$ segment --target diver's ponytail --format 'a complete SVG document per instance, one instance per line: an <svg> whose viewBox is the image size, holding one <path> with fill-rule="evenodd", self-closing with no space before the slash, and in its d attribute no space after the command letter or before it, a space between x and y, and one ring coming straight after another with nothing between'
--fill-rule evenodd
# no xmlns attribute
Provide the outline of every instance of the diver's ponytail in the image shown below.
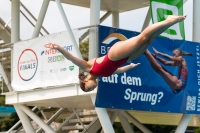
<svg viewBox="0 0 200 133"><path fill-rule="evenodd" d="M193 56L193 54L189 52L181 51L181 54L185 56Z"/></svg>
<svg viewBox="0 0 200 133"><path fill-rule="evenodd" d="M192 53L183 51L179 48L175 49L175 50L179 51L180 54L186 56L193 56L193 54Z"/></svg>

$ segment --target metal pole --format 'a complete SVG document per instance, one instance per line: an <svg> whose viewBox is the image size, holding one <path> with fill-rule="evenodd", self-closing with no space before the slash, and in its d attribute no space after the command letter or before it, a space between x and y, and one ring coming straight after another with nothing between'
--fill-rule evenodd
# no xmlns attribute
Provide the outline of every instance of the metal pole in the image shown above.
<svg viewBox="0 0 200 133"><path fill-rule="evenodd" d="M111 111L112 113L110 115L110 119L112 124L113 124L119 112L120 111ZM103 129L102 128L101 133L104 133Z"/></svg>
<svg viewBox="0 0 200 133"><path fill-rule="evenodd" d="M103 15L100 19L100 23L102 23L105 19L109 17L112 12L110 11L107 12L107 13Z"/></svg>
<svg viewBox="0 0 200 133"><path fill-rule="evenodd" d="M198 42L200 42L200 36L199 38L200 32L200 27L199 22L200 24L200 19L199 14L200 10L199 6L200 8L200 1L198 0L193 0L193 41Z"/></svg>
<svg viewBox="0 0 200 133"><path fill-rule="evenodd" d="M2 65L2 63L0 63L0 72L9 90L9 91L13 91L13 90L7 76Z"/></svg>
<svg viewBox="0 0 200 133"><path fill-rule="evenodd" d="M119 12L113 12L112 15L112 26L118 28L119 28Z"/></svg>
<svg viewBox="0 0 200 133"><path fill-rule="evenodd" d="M97 34L97 30L96 32L97 27L93 27L95 28L90 28L89 33L89 59L92 59L98 57L98 47ZM100 0L90 0L90 25L99 25L100 23L100 19L99 21L100 15Z"/></svg>
<svg viewBox="0 0 200 133"><path fill-rule="evenodd" d="M175 133L184 133L186 130L188 123L189 123L192 116L192 114L183 114L183 115L176 130Z"/></svg>
<svg viewBox="0 0 200 133"><path fill-rule="evenodd" d="M120 113L119 112L118 117L122 125L125 132L128 133L134 133L134 132L131 127L127 119Z"/></svg>
<svg viewBox="0 0 200 133"><path fill-rule="evenodd" d="M34 130L31 123L30 122L29 118L28 117L24 112L19 109L17 105L14 105L15 108L19 117L26 132L33 133L34 133ZM12 92L12 88L5 72L0 62L0 70L4 80L10 92L11 90ZM15 124L16 126L21 123L19 122ZM12 127L11 129L8 131L12 131ZM13 129L15 128L13 125Z"/></svg>
<svg viewBox="0 0 200 133"><path fill-rule="evenodd" d="M110 116L111 122L113 124L119 112L120 111L113 111Z"/></svg>
<svg viewBox="0 0 200 133"><path fill-rule="evenodd" d="M50 0L44 0L42 5L38 19L35 27L34 30L32 37L33 38L38 37L39 34L42 26L42 24L44 20L45 15L49 4Z"/></svg>
<svg viewBox="0 0 200 133"><path fill-rule="evenodd" d="M13 0L12 3L12 12L11 10L12 15L11 13L12 18L11 27L12 27L11 38L11 42L14 43L20 40L20 23L19 25L20 21L20 14L19 16L20 8L20 0Z"/></svg>
<svg viewBox="0 0 200 133"><path fill-rule="evenodd" d="M35 131L28 116L19 108L19 105L14 105L16 111L18 115L19 116L25 131L28 133L35 133Z"/></svg>
<svg viewBox="0 0 200 133"><path fill-rule="evenodd" d="M123 115L128 119L137 127L143 132L146 133L153 133L143 125L136 119L131 115L127 112L125 111L121 111L119 112Z"/></svg>
<svg viewBox="0 0 200 133"><path fill-rule="evenodd" d="M78 55L77 56L82 59L82 56L79 49L76 41L72 31L69 23L63 8L61 4L60 0L55 0L56 2L61 15L65 25L67 29L71 40L76 52Z"/></svg>
<svg viewBox="0 0 200 133"><path fill-rule="evenodd" d="M150 7L149 7L145 20L143 24L143 26L141 30L142 31L148 26L151 20L151 16Z"/></svg>
<svg viewBox="0 0 200 133"><path fill-rule="evenodd" d="M16 124L9 129L6 133L10 133L12 131L18 126L20 125L18 124L22 124L21 123L20 119Z"/></svg>
<svg viewBox="0 0 200 133"><path fill-rule="evenodd" d="M42 110L40 112L42 115L44 119L44 120L48 120L46 116Z"/></svg>
<svg viewBox="0 0 200 133"><path fill-rule="evenodd" d="M114 133L114 128L113 130L112 124L110 120L107 112L105 108L95 108L96 111L102 126L105 133ZM100 0L90 0L90 25L98 25L100 22L99 17L100 19ZM89 49L89 59L90 59L94 58L98 56L98 46L96 38L97 38L95 32L96 34L96 32L90 29L89 38L90 36ZM96 94L92 95L90 95L90 96L92 100L94 105L95 105Z"/></svg>
<svg viewBox="0 0 200 133"><path fill-rule="evenodd" d="M10 133L10 132L14 130L12 129L15 129L20 123L21 125L21 121L19 120L14 126L9 129L6 133ZM34 111L38 108L37 107L36 105L33 109L32 107L32 111Z"/></svg>
<svg viewBox="0 0 200 133"><path fill-rule="evenodd" d="M9 19L4 26L6 28L9 24L11 22L11 18L9 18Z"/></svg>
<svg viewBox="0 0 200 133"><path fill-rule="evenodd" d="M110 120L107 112L105 108L98 108L96 107L95 109L101 124L104 132L107 133L114 133L114 128L113 130L112 124ZM92 94L94 95L90 95L92 101L95 106L95 104L96 94Z"/></svg>
<svg viewBox="0 0 200 133"><path fill-rule="evenodd" d="M27 8L21 3L20 2L21 5L32 18L37 22L37 20ZM45 34L49 34L49 33L42 25L42 29L47 33ZM29 20L28 18L27 20ZM21 11L21 13L22 13L22 12ZM35 26L34 25L34 27L35 27Z"/></svg>
<svg viewBox="0 0 200 133"><path fill-rule="evenodd" d="M89 30L88 30L84 33L83 33L79 39L79 42L82 42L89 34ZM101 17L100 22L101 24L108 16L109 18L109 16L111 13L111 11L107 12L104 16ZM85 29L86 27L82 28L78 28L78 30ZM90 27L92 26L88 26L88 28Z"/></svg>
<svg viewBox="0 0 200 133"><path fill-rule="evenodd" d="M79 121L84 129L86 133L87 133L87 130L85 126L76 112L74 108L73 111Z"/></svg>
<svg viewBox="0 0 200 133"><path fill-rule="evenodd" d="M20 0L12 0L12 9L11 14L12 12L11 17L12 17L11 24L12 29L11 34L11 42L14 43L20 40ZM20 109L18 106L19 105L14 105L14 106L19 117L26 132L29 133L33 133L35 132L31 123L27 115L21 110ZM11 52L11 62L12 62L13 58L13 49ZM11 88L8 90L13 91L12 87L10 85L7 87ZM12 73L12 67L13 69L12 63L11 64L11 75ZM5 74L4 77L8 80L7 76ZM12 74L11 76L11 81L12 79Z"/></svg>
<svg viewBox="0 0 200 133"><path fill-rule="evenodd" d="M34 27L35 27L35 26L27 16L21 11L20 12L27 20L27 22L28 20L30 24ZM40 33L42 36L44 35L40 32Z"/></svg>
<svg viewBox="0 0 200 133"><path fill-rule="evenodd" d="M56 119L65 109L66 108L60 108L50 119L45 123L48 124L48 125L52 123L52 121ZM36 133L40 133L44 130L41 128L37 130Z"/></svg>
<svg viewBox="0 0 200 133"><path fill-rule="evenodd" d="M39 125L40 125L40 127L44 129L45 132L50 133L56 133L45 123L35 114L27 107L23 105L18 104L18 107L22 110L30 117ZM28 131L27 133L29 133Z"/></svg>

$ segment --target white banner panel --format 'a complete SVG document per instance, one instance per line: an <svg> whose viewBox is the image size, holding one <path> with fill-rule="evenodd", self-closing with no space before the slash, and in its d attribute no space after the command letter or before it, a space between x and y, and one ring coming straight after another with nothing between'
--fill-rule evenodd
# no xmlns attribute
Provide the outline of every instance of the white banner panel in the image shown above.
<svg viewBox="0 0 200 133"><path fill-rule="evenodd" d="M60 52L56 50L52 50L44 47L44 44L51 42L59 44L60 46L64 48L73 55L77 57L77 53L76 53L73 45L67 32L61 32L63 33L59 33L46 36L40 37L34 39L16 43L14 44L13 59L13 75L12 86L15 91L29 90L31 89L43 87L62 85L75 83L79 83L78 78L79 68L70 61L65 58ZM76 31L74 31L75 37L78 43L78 37Z"/></svg>

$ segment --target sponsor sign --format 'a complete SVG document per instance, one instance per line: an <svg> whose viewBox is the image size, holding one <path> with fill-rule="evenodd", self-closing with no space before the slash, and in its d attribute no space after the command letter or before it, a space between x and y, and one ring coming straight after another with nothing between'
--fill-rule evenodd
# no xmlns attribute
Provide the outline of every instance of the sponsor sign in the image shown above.
<svg viewBox="0 0 200 133"><path fill-rule="evenodd" d="M99 80L97 96L95 105L98 107L119 109L134 110L150 111L165 112L177 113L200 114L200 43L193 42L180 40L173 40L165 38L157 37L151 44L148 48L149 53L144 53L138 58L132 61L134 63L141 63L140 65L126 72L119 74L114 74L108 77L100 77ZM99 56L105 55L110 47L118 41L122 41L135 36L140 33L125 30L101 26L99 26ZM172 60L176 53L178 49L182 51L181 60L177 61L172 61ZM156 50L162 53L162 55L156 53ZM127 62L127 63L123 65L129 65L132 62ZM174 63L176 64L169 64Z"/></svg>
<svg viewBox="0 0 200 133"><path fill-rule="evenodd" d="M75 51L69 36L67 32L61 32L63 33L54 34L42 37L40 37L30 40L19 42L14 44L14 50L13 55L14 53L13 66L13 74L12 87L13 87L15 91L27 90L36 88L52 86L70 84L74 83L78 83L78 74L79 70L77 66L76 66L70 61L65 58L59 51L52 49L45 48L44 45L45 44L49 42L57 43L67 51L71 53L72 55L77 56L77 54ZM78 40L77 36L76 39Z"/></svg>
<svg viewBox="0 0 200 133"><path fill-rule="evenodd" d="M152 22L155 23L162 21L166 19L168 15L183 15L183 0L150 0L151 13L152 17ZM174 25L169 28L164 32L160 35L162 36L173 39L185 39L184 21L179 23L178 23Z"/></svg>

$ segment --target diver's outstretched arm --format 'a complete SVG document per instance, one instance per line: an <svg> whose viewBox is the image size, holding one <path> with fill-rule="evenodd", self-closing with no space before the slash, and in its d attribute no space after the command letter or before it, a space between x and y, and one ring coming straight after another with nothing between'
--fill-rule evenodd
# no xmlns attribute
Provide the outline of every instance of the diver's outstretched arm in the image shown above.
<svg viewBox="0 0 200 133"><path fill-rule="evenodd" d="M117 74L125 72L133 68L137 67L140 63L136 63L138 64L130 63L132 64L128 65L118 68L114 73L115 74Z"/></svg>
<svg viewBox="0 0 200 133"><path fill-rule="evenodd" d="M181 61L181 58L171 56L167 54L160 52L154 48L153 49L155 53L164 57L172 61Z"/></svg>
<svg viewBox="0 0 200 133"><path fill-rule="evenodd" d="M167 61L164 59L159 57L154 54L151 53L153 57L163 64L167 66L175 66L175 65L174 61Z"/></svg>
<svg viewBox="0 0 200 133"><path fill-rule="evenodd" d="M171 56L167 54L162 53L157 50L154 48L153 49L155 53L164 57L170 60L173 60L173 56Z"/></svg>
<svg viewBox="0 0 200 133"><path fill-rule="evenodd" d="M89 67L88 63L86 61L76 57L71 54L66 50L58 45L58 44L53 43L49 43L44 45L46 48L55 49L57 50L64 55L64 57L71 61L76 65L82 69L84 71L88 71Z"/></svg>

